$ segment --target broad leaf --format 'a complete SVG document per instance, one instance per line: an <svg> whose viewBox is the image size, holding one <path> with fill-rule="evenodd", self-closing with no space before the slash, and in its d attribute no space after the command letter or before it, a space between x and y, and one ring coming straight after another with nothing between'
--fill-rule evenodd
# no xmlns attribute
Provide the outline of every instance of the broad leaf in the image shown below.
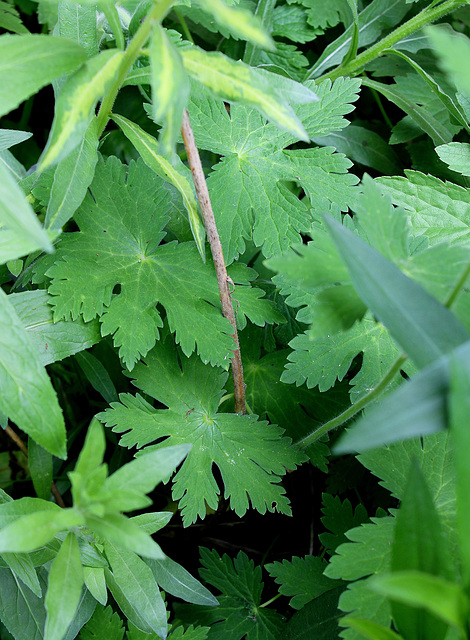
<svg viewBox="0 0 470 640"><path fill-rule="evenodd" d="M261 567L255 567L253 562L241 551L233 561L226 555L220 557L215 550L200 548L202 566L200 570L201 577L223 594L218 597L219 607L199 607L195 605L178 605L177 614L183 621L205 625L210 625L215 638L227 638L227 640L240 640L246 636L247 640L273 640L283 633L284 626L282 617L276 612L267 608L260 607L263 584L261 580Z"/></svg>
<svg viewBox="0 0 470 640"><path fill-rule="evenodd" d="M321 212L336 207L345 211L356 196L354 186L358 180L347 172L351 162L339 154L334 154L331 148L284 151L285 147L296 141L295 137L280 131L272 124L267 124L259 113L240 105L232 105L229 116L223 102L203 94L190 100L189 111L196 141L199 147L225 156L209 176L208 185L226 260L230 263L245 250L246 240L253 239L256 246L261 246L264 255L268 257L285 251L291 243L300 241L300 233L308 231L314 218L319 216ZM333 84L325 82L317 87L312 83L306 83L319 97L320 101L298 106L294 109L310 137L344 128L346 121L342 116L352 110L359 84L357 80L341 79ZM289 180L298 182L309 196L312 209L286 188L284 183Z"/></svg>
<svg viewBox="0 0 470 640"><path fill-rule="evenodd" d="M343 587L336 587L319 596L319 597L308 603L299 611L294 614L282 631L281 637L285 640L307 640L311 638L315 638L315 640L329 640L338 637L338 620L341 615L338 609L338 599L343 591Z"/></svg>
<svg viewBox="0 0 470 640"><path fill-rule="evenodd" d="M52 564L49 573L48 588L45 600L47 614L44 640L62 640L76 613L80 600L83 578L77 539L74 533L70 532L65 539L58 554Z"/></svg>
<svg viewBox="0 0 470 640"><path fill-rule="evenodd" d="M65 428L62 414L55 392L37 353L7 296L0 290L0 382L2 389L0 400L0 410L9 417L24 431L51 453L61 458L66 458L65 439Z"/></svg>
<svg viewBox="0 0 470 640"><path fill-rule="evenodd" d="M290 508L283 490L278 483L287 468L294 468L302 459L299 453L290 447L290 440L281 436L281 430L276 426L256 421L256 416L216 413L227 376L222 370L205 367L198 358L183 359L181 369L171 342L159 343L135 369L133 376L137 387L166 405L169 409L155 409L139 395L121 394L121 404L114 403L99 417L116 432L123 433L120 443L124 446L143 446L161 438L166 438L151 449L160 449L171 444L192 443L192 448L174 480L173 498L180 501L184 523L189 524L206 514L206 504L213 509L217 508L219 491L212 469L214 463L219 468L225 489L224 496L230 499L230 506L240 516L246 512L251 501L252 506L262 513L278 510L290 514Z"/></svg>
<svg viewBox="0 0 470 640"><path fill-rule="evenodd" d="M104 637L107 640L123 640L125 631L122 621L119 616L110 606L106 607L97 605L93 615L81 631L79 636L79 640L102 640Z"/></svg>
<svg viewBox="0 0 470 640"><path fill-rule="evenodd" d="M65 158L80 142L91 121L92 113L98 99L104 95L115 78L123 57L123 52L113 49L102 52L85 63L76 73L69 77L61 89L56 105L54 119L48 142L39 162L39 168L41 172Z"/></svg>
<svg viewBox="0 0 470 640"><path fill-rule="evenodd" d="M457 172L465 176L470 176L470 144L457 142L452 142L448 144L439 146L436 148L436 152L442 161L449 165L449 168L453 171Z"/></svg>
<svg viewBox="0 0 470 640"><path fill-rule="evenodd" d="M50 289L55 320L82 315L85 322L100 315L102 335L114 334L114 341L126 366L131 369L139 358L150 350L159 336L162 319L156 307L157 302L165 307L169 326L187 356L197 349L203 361L228 366L233 342L231 325L221 314L216 275L212 264L202 264L193 243L158 245L166 233L162 230L169 217L170 196L159 178L141 162L130 164L129 171L114 157L105 162L100 162L89 192L75 217L81 232L64 235L56 255L60 258L47 274L53 279ZM259 322L260 302L252 303L250 296L240 297L240 312ZM242 266L232 276L241 294L254 273ZM266 300L263 306L265 319L273 318L272 305ZM113 294L113 288L120 284L120 293Z"/></svg>
<svg viewBox="0 0 470 640"><path fill-rule="evenodd" d="M8 91L2 91L0 102L0 115L4 115L14 109L23 101L56 78L77 68L86 58L86 52L78 44L67 39L43 35L31 35L4 35L0 37L0 86L8 87Z"/></svg>
<svg viewBox="0 0 470 640"><path fill-rule="evenodd" d="M58 4L58 16L57 27L54 34L77 42L86 51L88 59L89 58L98 54L98 41L99 37L97 21L97 13L95 3L78 3L68 0L61 0Z"/></svg>
<svg viewBox="0 0 470 640"><path fill-rule="evenodd" d="M363 504L358 504L354 511L350 502L347 498L343 501L338 497L325 492L322 497L323 504L322 509L323 516L321 519L322 523L328 531L319 535L320 541L330 553L334 552L339 545L347 541L346 535L349 530L360 525L368 520L367 512Z"/></svg>
<svg viewBox="0 0 470 640"><path fill-rule="evenodd" d="M272 578L280 585L278 592L286 596L292 596L289 603L294 609L301 609L308 603L327 591L334 589L338 586L338 582L330 579L323 575L326 566L326 562L318 557L312 556L305 556L305 558L293 557L291 561L276 562L265 565L266 569Z"/></svg>
<svg viewBox="0 0 470 640"><path fill-rule="evenodd" d="M468 63L470 60L470 39L463 34L452 31L436 28L427 28L427 33L432 43L433 47L439 56L443 69L448 73L460 92L466 94L470 94L470 73Z"/></svg>

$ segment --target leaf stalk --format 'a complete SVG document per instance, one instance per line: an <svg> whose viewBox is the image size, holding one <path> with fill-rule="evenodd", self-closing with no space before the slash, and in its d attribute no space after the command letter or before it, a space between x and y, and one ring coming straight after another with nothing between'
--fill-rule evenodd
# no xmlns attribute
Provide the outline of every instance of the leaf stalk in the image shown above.
<svg viewBox="0 0 470 640"><path fill-rule="evenodd" d="M181 131L203 219L210 246L216 273L223 315L230 321L233 329L233 335L236 345L231 362L234 384L235 406L235 412L245 414L246 410L245 395L245 388L242 363L236 322L229 285L231 281L228 276L222 248L211 203L206 181L189 118L188 110L184 110Z"/></svg>

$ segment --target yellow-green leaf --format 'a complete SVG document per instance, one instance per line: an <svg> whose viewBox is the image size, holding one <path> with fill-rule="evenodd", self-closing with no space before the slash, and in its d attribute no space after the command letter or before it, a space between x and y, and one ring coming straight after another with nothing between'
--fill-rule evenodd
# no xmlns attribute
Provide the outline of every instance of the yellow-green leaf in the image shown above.
<svg viewBox="0 0 470 640"><path fill-rule="evenodd" d="M189 98L190 89L189 82L180 54L177 49L169 40L163 28L158 24L154 31L149 51L151 64L152 110L153 119L157 122L164 119L164 126L159 139L164 154L171 153L179 133L181 125L183 112Z"/></svg>
<svg viewBox="0 0 470 640"><path fill-rule="evenodd" d="M198 0L203 9L213 16L219 25L229 30L233 37L247 40L260 47L274 51L275 47L274 41L263 28L260 20L249 11L235 7L231 7L221 0Z"/></svg>
<svg viewBox="0 0 470 640"><path fill-rule="evenodd" d="M252 68L240 61L236 62L219 52L206 52L196 47L189 47L181 51L185 67L189 74L207 87L214 93L229 102L239 102L257 109L269 120L302 140L308 142L309 138L302 124L287 101L296 102L310 102L318 99L312 91L293 81L274 74Z"/></svg>
<svg viewBox="0 0 470 640"><path fill-rule="evenodd" d="M190 170L177 158L174 165L166 158L160 154L158 143L155 139L136 124L121 116L114 114L112 118L137 150L146 164L158 175L175 186L181 194L187 211L193 236L201 256L205 262L205 229L197 210L197 203Z"/></svg>
<svg viewBox="0 0 470 640"><path fill-rule="evenodd" d="M47 145L39 164L39 170L43 171L50 166L55 164L68 155L80 142L90 122L96 102L105 94L117 73L125 52L114 50L107 50L90 59L74 74L65 83L62 88L56 105L54 121Z"/></svg>

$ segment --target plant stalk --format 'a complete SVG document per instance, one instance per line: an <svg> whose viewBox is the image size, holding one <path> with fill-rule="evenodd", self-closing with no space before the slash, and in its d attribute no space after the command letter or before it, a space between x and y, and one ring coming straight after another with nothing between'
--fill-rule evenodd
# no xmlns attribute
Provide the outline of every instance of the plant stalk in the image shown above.
<svg viewBox="0 0 470 640"><path fill-rule="evenodd" d="M427 7L419 13L373 45L361 53L352 60L344 65L340 65L335 69L315 79L316 83L327 79L334 80L341 76L346 76L355 75L361 71L364 66L382 54L384 50L391 47L404 38L425 26L437 20L445 15L466 4L466 2L459 0L448 0L435 7ZM312 78L312 74L308 74L307 79Z"/></svg>
<svg viewBox="0 0 470 640"><path fill-rule="evenodd" d="M98 114L98 137L102 134L107 124L115 101L118 93L126 77L132 66L140 54L142 48L145 44L150 36L154 25L161 22L170 9L174 0L161 0L153 5L146 17L130 42L126 50L119 69L116 80L110 90L103 99Z"/></svg>
<svg viewBox="0 0 470 640"><path fill-rule="evenodd" d="M229 284L232 282L227 273L223 252L210 199L206 181L189 118L188 110L184 110L181 131L204 223L216 272L223 316L230 321L233 329L233 335L236 345L231 362L234 383L235 407L235 412L245 414L246 410L245 397L245 388L237 328Z"/></svg>

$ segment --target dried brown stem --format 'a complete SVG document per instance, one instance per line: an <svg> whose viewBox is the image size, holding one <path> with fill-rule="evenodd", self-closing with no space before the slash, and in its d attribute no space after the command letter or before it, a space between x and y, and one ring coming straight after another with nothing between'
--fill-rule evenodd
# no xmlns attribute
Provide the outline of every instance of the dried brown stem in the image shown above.
<svg viewBox="0 0 470 640"><path fill-rule="evenodd" d="M5 429L6 434L12 439L24 455L28 458L28 451L26 446L19 436L16 433L8 424ZM51 491L57 503L61 508L65 508L65 504L61 495L54 482L52 481L51 487Z"/></svg>
<svg viewBox="0 0 470 640"><path fill-rule="evenodd" d="M235 412L245 414L245 388L239 343L235 317L229 285L231 281L228 276L220 240L205 178L190 122L187 110L185 110L181 130L196 191L209 243L216 272L223 315L229 320L233 328L233 335L236 345L231 362L235 394Z"/></svg>

